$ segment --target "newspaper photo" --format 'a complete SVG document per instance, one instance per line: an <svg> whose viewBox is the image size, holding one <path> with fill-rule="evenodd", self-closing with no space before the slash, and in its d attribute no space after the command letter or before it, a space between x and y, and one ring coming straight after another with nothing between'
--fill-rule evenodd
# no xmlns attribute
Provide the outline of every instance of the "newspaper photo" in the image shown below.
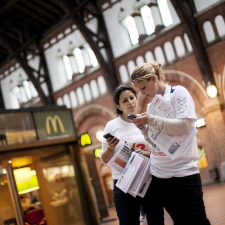
<svg viewBox="0 0 225 225"><path fill-rule="evenodd" d="M111 166L117 170L121 172L123 171L131 155L132 151L132 150L129 145L128 145L126 141L120 141L116 147L115 152L113 156L109 162L110 166Z"/></svg>

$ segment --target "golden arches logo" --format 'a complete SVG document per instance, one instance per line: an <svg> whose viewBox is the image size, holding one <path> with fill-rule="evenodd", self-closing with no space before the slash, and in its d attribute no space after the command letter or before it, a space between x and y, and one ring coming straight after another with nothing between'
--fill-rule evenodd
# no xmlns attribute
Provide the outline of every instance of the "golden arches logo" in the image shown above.
<svg viewBox="0 0 225 225"><path fill-rule="evenodd" d="M84 147L88 145L91 145L92 143L92 141L90 135L87 133L85 133L81 135L80 140L81 146Z"/></svg>
<svg viewBox="0 0 225 225"><path fill-rule="evenodd" d="M54 133L55 134L59 132L60 129L61 134L62 133L65 133L65 131L61 118L57 115L53 115L55 116L47 116L46 121L46 131L49 136L52 132L51 131L51 125ZM59 130L57 129L59 128Z"/></svg>

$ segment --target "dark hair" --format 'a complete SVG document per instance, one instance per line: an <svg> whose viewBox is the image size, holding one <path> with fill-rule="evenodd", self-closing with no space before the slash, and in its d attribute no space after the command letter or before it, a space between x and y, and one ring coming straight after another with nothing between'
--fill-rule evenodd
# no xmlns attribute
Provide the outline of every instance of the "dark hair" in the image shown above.
<svg viewBox="0 0 225 225"><path fill-rule="evenodd" d="M136 91L130 86L126 84L123 84L119 86L114 90L113 95L113 100L116 105L119 105L120 95L125 91L130 91L136 96L137 96ZM121 114L123 114L123 112L117 108L116 111L116 113L120 115Z"/></svg>

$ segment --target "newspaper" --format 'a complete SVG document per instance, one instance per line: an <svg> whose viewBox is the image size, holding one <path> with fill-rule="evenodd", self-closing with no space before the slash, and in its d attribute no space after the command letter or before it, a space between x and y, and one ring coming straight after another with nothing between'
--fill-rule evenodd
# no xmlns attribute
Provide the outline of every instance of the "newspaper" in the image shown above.
<svg viewBox="0 0 225 225"><path fill-rule="evenodd" d="M135 197L137 196L144 197L145 194L151 181L151 176L149 167L150 165L150 159L138 153L134 152L132 152L131 156L129 159L125 168L122 172L122 174L119 180L117 181L116 186L122 190L123 192L128 193Z"/></svg>
<svg viewBox="0 0 225 225"><path fill-rule="evenodd" d="M144 197L145 194L149 185L151 180L150 167L150 160L149 158L142 155L138 155L140 156L144 159L143 160L140 166L139 166L137 174L138 174L132 183L129 189L128 193L129 193L135 197L138 195L142 197Z"/></svg>
<svg viewBox="0 0 225 225"><path fill-rule="evenodd" d="M196 134L196 129L195 127L190 131L188 135L186 134L178 136L174 136L172 137L164 133L159 129L151 126L149 126L148 133L148 135L150 139L159 149L165 153L171 158L173 159L179 156L182 152L182 150L186 148L191 142L193 138ZM161 95L156 95L148 107L147 112L154 115L160 116L166 118L170 118L173 112L173 107L166 101L165 101Z"/></svg>
<svg viewBox="0 0 225 225"><path fill-rule="evenodd" d="M126 141L125 142L121 141L120 141L116 147L115 152L113 156L109 162L110 167L111 166L120 172L122 172L124 169L131 155L132 151L132 150L129 145L128 145Z"/></svg>

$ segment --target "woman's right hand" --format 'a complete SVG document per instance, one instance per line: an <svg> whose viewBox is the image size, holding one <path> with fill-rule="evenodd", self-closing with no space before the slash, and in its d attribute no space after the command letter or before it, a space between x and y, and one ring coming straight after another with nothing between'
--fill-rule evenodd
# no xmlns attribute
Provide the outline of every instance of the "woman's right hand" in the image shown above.
<svg viewBox="0 0 225 225"><path fill-rule="evenodd" d="M116 146L119 142L119 139L117 137L113 136L114 137L110 137L107 139L108 145L108 150L114 151Z"/></svg>

